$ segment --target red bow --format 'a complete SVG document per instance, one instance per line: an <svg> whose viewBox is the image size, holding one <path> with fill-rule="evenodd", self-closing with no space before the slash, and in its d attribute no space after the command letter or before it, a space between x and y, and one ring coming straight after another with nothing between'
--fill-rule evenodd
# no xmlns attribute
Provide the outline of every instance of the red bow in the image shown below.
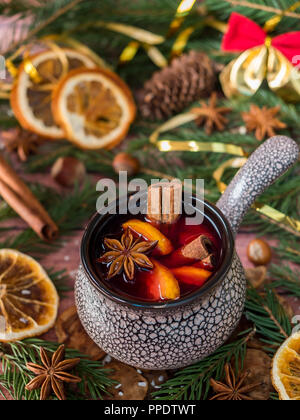
<svg viewBox="0 0 300 420"><path fill-rule="evenodd" d="M260 46L265 44L268 35L258 24L246 17L237 13L232 13L229 22L229 28L223 39L222 46L222 51L235 52L242 52L249 49ZM292 32L274 37L271 41L271 45L282 53L292 64L297 65L298 61L292 59L297 55L299 58L300 50L300 32Z"/></svg>

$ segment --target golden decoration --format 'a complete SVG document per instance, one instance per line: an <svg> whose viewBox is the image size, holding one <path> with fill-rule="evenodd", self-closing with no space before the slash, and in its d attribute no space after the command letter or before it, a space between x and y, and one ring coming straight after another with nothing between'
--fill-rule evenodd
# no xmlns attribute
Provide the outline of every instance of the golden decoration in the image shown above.
<svg viewBox="0 0 300 420"><path fill-rule="evenodd" d="M246 156L246 152L239 146L217 142L201 142L193 140L179 141L174 141L166 139L158 140L160 134L167 131L174 129L182 125L195 120L200 116L194 113L190 112L188 113L180 114L172 118L168 121L159 127L151 134L150 138L150 142L156 145L159 150L164 152L175 151L186 151L197 152L202 151L220 153L226 153L239 156Z"/></svg>
<svg viewBox="0 0 300 420"><path fill-rule="evenodd" d="M250 49L241 54L238 58L230 63L221 73L220 79L224 93L228 98L235 97L242 95L247 96L252 96L259 88L265 79L267 79L269 86L277 95L290 102L296 102L300 100L300 73L280 51L268 44L263 46Z"/></svg>
<svg viewBox="0 0 300 420"><path fill-rule="evenodd" d="M264 45L259 46L246 50L236 59L231 62L221 73L220 79L224 93L228 98L241 96L252 96L259 88L266 79L271 90L286 101L291 102L298 102L300 99L300 73L294 62L292 63L276 48L272 46L272 37L267 35ZM296 1L291 7L281 13L274 16L266 22L263 29L268 34L274 31L281 21L283 17L288 15L300 7L300 1ZM226 28L218 28L225 33Z"/></svg>
<svg viewBox="0 0 300 420"><path fill-rule="evenodd" d="M270 219L280 225L285 229L290 232L296 235L296 236L300 236L300 221L296 219L292 218L285 214L267 205L261 203L255 202L252 207L255 211ZM224 173L226 169L231 168L237 169L242 167L247 161L247 158L234 158L224 162L213 174L213 177L217 184L218 188L221 193L224 193L228 185L221 181Z"/></svg>

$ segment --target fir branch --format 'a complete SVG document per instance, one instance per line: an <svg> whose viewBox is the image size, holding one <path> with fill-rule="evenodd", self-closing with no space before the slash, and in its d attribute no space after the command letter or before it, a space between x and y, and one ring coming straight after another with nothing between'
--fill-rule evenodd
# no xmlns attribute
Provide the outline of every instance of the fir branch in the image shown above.
<svg viewBox="0 0 300 420"><path fill-rule="evenodd" d="M62 144L53 146L49 145L43 152L42 148L40 154L30 157L24 167L26 171L33 173L47 171L59 157L72 156L82 161L89 172L100 173L105 173L106 176L111 176L116 175L112 167L113 153L105 150L97 151L85 151L77 148L69 143L62 142Z"/></svg>
<svg viewBox="0 0 300 420"><path fill-rule="evenodd" d="M273 265L268 269L272 279L272 283L270 285L271 288L280 288L280 290L289 295L300 298L300 270L292 270L289 266Z"/></svg>
<svg viewBox="0 0 300 420"><path fill-rule="evenodd" d="M261 337L261 341L268 345L267 349L270 353L274 353L286 338L290 336L292 331L292 327L289 319L284 309L279 302L275 293L267 287L263 293L259 293L254 288L249 288L247 292L247 298L245 308L245 314L248 320L254 323L257 330L257 334Z"/></svg>
<svg viewBox="0 0 300 420"><path fill-rule="evenodd" d="M5 52L7 54L10 52L15 50L20 44L20 43L24 44L29 41L41 31L46 27L79 4L82 0L75 0L71 1L59 0L61 1L56 0L56 3L52 4L51 2L43 6L39 5L34 7L35 11L34 19L34 28L32 29L20 40L13 42ZM30 6L31 5L27 4L27 9L24 16L30 16ZM53 11L53 7L59 7L55 11ZM37 23L37 18L42 22ZM14 25L19 25L18 20ZM13 3L10 7L13 8ZM49 5L51 9L49 11Z"/></svg>
<svg viewBox="0 0 300 420"><path fill-rule="evenodd" d="M232 12L238 12L252 19L262 26L266 23L266 21L276 15L280 15L283 13L284 17L276 28L276 32L281 33L295 29L296 31L299 26L300 13L296 10L292 11L288 11L289 8L295 4L295 0L205 0L205 4L209 12L214 13L217 17L223 21L227 21L229 18Z"/></svg>
<svg viewBox="0 0 300 420"><path fill-rule="evenodd" d="M224 376L224 368L225 364L230 362L234 358L236 362L236 367L239 363L243 364L246 352L247 343L251 337L252 338L255 333L254 329L243 332L243 337L236 341L235 342L226 344L221 347L212 355L193 365L183 369L176 373L174 377L163 384L159 390L154 392L153 395L155 399L182 400L203 400L207 399L210 388L210 379L222 380Z"/></svg>
<svg viewBox="0 0 300 420"><path fill-rule="evenodd" d="M83 223L95 212L97 193L94 185L90 183L86 183L82 188L76 187L73 192L66 196L60 194L51 188L41 187L35 191L37 197L46 208L53 219L58 225L60 233L60 238L54 242L46 242L37 237L32 229L26 229L15 236L11 236L5 239L0 242L0 248L6 248L17 249L22 252L29 253L33 256L38 256L55 251L60 248L63 244L62 238L73 234L78 229L82 228Z"/></svg>
<svg viewBox="0 0 300 420"><path fill-rule="evenodd" d="M25 389L26 384L34 377L34 374L26 368L26 363L30 362L39 364L39 348L43 347L47 352L52 353L58 348L59 344L54 342L50 342L39 339L25 339L27 340L6 344L0 344L0 352L2 373L0 375L0 390L6 390L14 400L19 400L23 399L28 400L39 400L39 391L34 391L30 392ZM108 376L108 370L104 369L101 362L92 361L86 358L86 356L73 349L66 349L66 358L81 358L80 362L73 370L82 380L73 392L70 388L67 392L67 399L101 399L113 382Z"/></svg>
<svg viewBox="0 0 300 420"><path fill-rule="evenodd" d="M279 15L283 14L285 16L292 17L298 19L300 19L300 14L298 13L292 12L282 8L283 7L277 8L273 7L262 4L254 3L244 0L223 0L229 3L234 6L240 6L249 8L256 9L272 13Z"/></svg>
<svg viewBox="0 0 300 420"><path fill-rule="evenodd" d="M291 235L287 236L289 237L280 237L280 241L278 245L275 250L276 254L284 261L289 261L294 263L300 265L299 239L298 239Z"/></svg>

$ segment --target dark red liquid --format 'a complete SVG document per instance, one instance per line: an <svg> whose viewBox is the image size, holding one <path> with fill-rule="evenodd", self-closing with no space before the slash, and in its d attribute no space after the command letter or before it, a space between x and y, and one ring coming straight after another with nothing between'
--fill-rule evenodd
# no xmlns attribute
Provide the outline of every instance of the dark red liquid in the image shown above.
<svg viewBox="0 0 300 420"><path fill-rule="evenodd" d="M205 280L203 284L209 281L216 271L219 269L223 259L222 243L221 236L215 224L209 218L205 217L204 222L200 225L186 225L186 218L183 214L178 221L172 225L153 226L157 227L169 240L173 247L172 253L164 256L158 256L155 250L147 256L151 259L156 261L171 270L182 266L192 266L196 268L200 267L209 273L209 278ZM119 295L139 301L162 301L169 300L160 295L155 297L151 291L151 279L148 275L148 270L136 267L134 279L131 281L127 279L124 273L107 280L109 265L101 263L96 263L97 274L108 287ZM180 250L183 246L191 242L202 234L210 239L213 245L212 249L215 259L215 263L213 267L200 264L196 261L186 262L181 263L176 256L176 250ZM145 222L149 222L144 216L134 217L132 216L122 217L113 218L113 223L107 225L99 238L99 245L96 258L98 258L108 251L104 245L104 238L108 238L120 240L124 230L122 226L123 223L134 218ZM199 289L204 285L193 284L193 275L191 278L191 282L181 281L174 275L178 281L180 291L180 295L177 299L185 297ZM147 241L149 238L140 238ZM134 237L139 237L135 233ZM150 239L155 241L155 238Z"/></svg>

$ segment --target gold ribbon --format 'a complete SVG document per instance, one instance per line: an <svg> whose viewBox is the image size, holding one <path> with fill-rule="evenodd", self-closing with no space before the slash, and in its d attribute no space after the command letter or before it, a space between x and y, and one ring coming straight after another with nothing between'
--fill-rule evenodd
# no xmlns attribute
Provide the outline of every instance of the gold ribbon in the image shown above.
<svg viewBox="0 0 300 420"><path fill-rule="evenodd" d="M217 142L201 142L193 140L178 141L174 141L166 139L162 140L158 140L160 134L167 131L174 129L182 125L195 120L198 117L193 113L183 113L185 114L180 114L174 117L156 129L150 136L150 142L156 145L159 150L164 152L175 151L184 151L197 152L201 151L219 153L226 153L239 156L247 156L243 149L239 146Z"/></svg>
<svg viewBox="0 0 300 420"><path fill-rule="evenodd" d="M259 88L266 79L271 90L286 101L291 102L298 102L300 99L300 73L296 67L277 49L272 46L272 38L268 35L264 45L252 48L245 51L236 59L231 62L221 73L220 78L221 83L224 93L228 98L237 97L241 95L246 96L252 96ZM280 23L286 12L295 11L300 5L300 1L297 2L281 14L273 17L266 22L264 29L267 32L272 32Z"/></svg>
<svg viewBox="0 0 300 420"><path fill-rule="evenodd" d="M226 169L231 168L240 168L247 162L247 158L234 158L225 162L218 168L214 171L213 176L217 184L219 190L222 194L226 190L227 186L228 185L221 181L221 180Z"/></svg>
<svg viewBox="0 0 300 420"><path fill-rule="evenodd" d="M252 207L256 211L264 216L277 223L283 228L296 235L300 237L300 221L290 217L283 213L275 209L270 206L257 202L255 202ZM223 176L223 175L227 168L241 168L247 162L247 158L234 158L224 162L213 174L213 178L214 178L217 184L218 188L221 193L224 193L228 185L221 181Z"/></svg>
<svg viewBox="0 0 300 420"><path fill-rule="evenodd" d="M227 28L228 25L222 22L218 21L214 18L211 16L207 16L203 21L196 25L187 28L180 32L175 41L172 47L171 54L171 58L173 58L181 55L187 44L190 37L195 30L200 28L204 26L204 25L212 27L222 32L226 32Z"/></svg>
<svg viewBox="0 0 300 420"><path fill-rule="evenodd" d="M237 169L242 167L248 160L248 154L244 151L242 147L231 144L227 144L218 142L199 142L194 140L180 141L174 141L166 139L160 140L159 139L160 134L195 120L197 116L191 113L183 113L174 117L156 129L150 136L150 142L156 145L160 151L164 152L175 151L205 152L209 152L229 154L237 156L226 161L222 164L214 171L213 176L217 184L219 190L222 194L226 190L227 186L222 180L225 171L229 168L233 168ZM292 218L277 210L267 205L257 202L253 204L253 209L264 216L277 223L282 227L292 233L300 237L300 221Z"/></svg>
<svg viewBox="0 0 300 420"><path fill-rule="evenodd" d="M37 84L39 84L42 80L37 70L32 63L31 59L30 58L29 53L27 50L24 54L24 61L23 59L24 70L30 77L33 82Z"/></svg>
<svg viewBox="0 0 300 420"><path fill-rule="evenodd" d="M152 45L146 44L144 43L142 44L136 41L131 41L125 48L122 52L119 59L119 64L124 64L132 60L135 56L137 52L141 45L144 48L149 57L153 62L153 63L159 67L163 68L163 67L167 66L168 62L167 61L163 55L159 50L158 48Z"/></svg>
<svg viewBox="0 0 300 420"><path fill-rule="evenodd" d="M22 46L16 50L15 53L6 59L6 66L9 72L14 79L17 76L18 72L18 68L19 67L15 66L14 61L15 60L24 53L24 52L26 48L25 46ZM27 47L28 49L28 46Z"/></svg>
<svg viewBox="0 0 300 420"><path fill-rule="evenodd" d="M133 39L125 48L122 52L119 59L119 64L121 65L126 63L132 60L141 46L145 49L150 59L159 67L163 67L167 65L167 61L161 53L156 46L164 42L165 41L165 37L155 34L151 32L134 26L123 24L111 22L105 22L100 21L92 23L94 27L97 26L101 27L120 33L129 37ZM89 24L81 26L85 27Z"/></svg>
<svg viewBox="0 0 300 420"><path fill-rule="evenodd" d="M182 24L185 18L189 13L192 9L194 5L196 0L182 0L179 5L176 11L175 17L173 21L171 23L168 31L167 38L171 37L172 35L178 31Z"/></svg>
<svg viewBox="0 0 300 420"><path fill-rule="evenodd" d="M33 65L30 59L30 55L29 53L30 47L30 43L29 45L23 46L18 49L13 55L6 59L6 66L9 72L14 79L17 77L18 73L18 66L14 65L14 61L23 54L23 58L24 70L28 73L30 77L34 82L35 83L40 83L41 79L36 69Z"/></svg>
<svg viewBox="0 0 300 420"><path fill-rule="evenodd" d="M241 95L246 96L251 96L259 89L265 78L267 81L271 90L286 101L295 102L300 101L300 73L280 51L266 43L266 45L247 50L225 67L220 76L220 79L224 93L229 98L236 97Z"/></svg>
<svg viewBox="0 0 300 420"><path fill-rule="evenodd" d="M56 44L60 49L59 42L66 46L70 47L80 52L89 57L100 67L108 68L110 67L105 60L84 44L73 38L64 34L60 35L52 34L41 38L41 40L52 45L52 49Z"/></svg>
<svg viewBox="0 0 300 420"><path fill-rule="evenodd" d="M65 53L63 49L58 43L62 43L66 46L68 46L78 51L91 58L95 63L101 67L109 67L104 60L85 45L74 39L65 35L58 35L54 34L41 38L41 43L48 48L53 50L56 54L62 65L62 78L68 71L68 61ZM35 84L39 84L42 80L37 70L30 59L30 45L20 47L11 57L6 60L6 65L13 78L16 78L18 74L18 67L13 63L17 58L23 54L23 62L24 70ZM48 89L50 86L44 86L42 87ZM0 95L4 95L2 92Z"/></svg>
<svg viewBox="0 0 300 420"><path fill-rule="evenodd" d="M119 64L124 64L132 60L141 46L145 49L148 55L157 66L164 67L168 63L156 46L164 42L165 41L165 37L151 32L138 27L114 22L96 21L98 22L94 22L80 25L62 35L63 40L69 40L71 39L73 44L76 42L73 38L70 38L70 34L87 28L91 26L103 28L131 37L133 41L128 44L122 52L119 59ZM82 43L80 49L84 47Z"/></svg>
<svg viewBox="0 0 300 420"><path fill-rule="evenodd" d="M189 39L192 34L196 29L196 26L192 26L187 28L181 32L180 33L176 39L173 45L171 52L171 58L173 58L181 55L183 51L186 46Z"/></svg>
<svg viewBox="0 0 300 420"><path fill-rule="evenodd" d="M153 41L152 43L141 38L139 33L139 29L132 27L133 31L126 31L126 35L127 35L136 40L129 43L122 52L119 59L119 64L124 64L132 61L141 45L145 50L149 57L158 67L162 68L168 65L168 62L159 50L159 49L155 47ZM174 35L180 28L185 18L190 12L195 4L196 0L181 0L177 8L174 19L171 23L166 37L160 37L160 42L155 45L163 43L166 39ZM190 27L183 31L176 40L171 51L171 59L175 56L180 55L184 48L190 36L195 29L195 27Z"/></svg>

